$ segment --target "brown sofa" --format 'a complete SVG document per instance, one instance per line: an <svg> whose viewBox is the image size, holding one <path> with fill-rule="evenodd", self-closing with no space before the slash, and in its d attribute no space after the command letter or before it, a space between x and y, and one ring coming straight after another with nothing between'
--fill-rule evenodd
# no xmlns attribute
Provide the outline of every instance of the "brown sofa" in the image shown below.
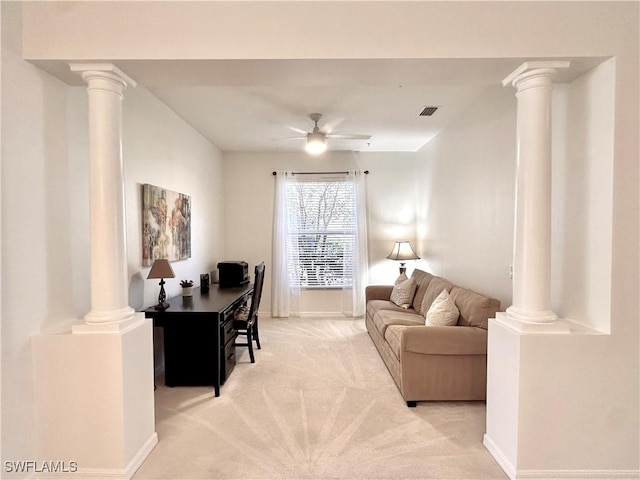
<svg viewBox="0 0 640 480"><path fill-rule="evenodd" d="M493 318L500 307L499 301L462 287L457 286L444 279L417 269L412 274L417 286L411 307L406 310L389 301L393 286L374 285L366 287L366 326L371 337L408 406L415 407L417 401L432 400L484 400L486 396L487 327L489 318ZM425 326L425 315L434 299L446 288L460 312L456 326Z"/></svg>

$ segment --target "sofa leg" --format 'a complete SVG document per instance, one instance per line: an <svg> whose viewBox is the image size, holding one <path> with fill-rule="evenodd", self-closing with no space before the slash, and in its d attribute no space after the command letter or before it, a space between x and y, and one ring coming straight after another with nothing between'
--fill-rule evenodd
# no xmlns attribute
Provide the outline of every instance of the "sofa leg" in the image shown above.
<svg viewBox="0 0 640 480"><path fill-rule="evenodd" d="M413 408L415 408L417 405L417 401L406 401L407 406Z"/></svg>

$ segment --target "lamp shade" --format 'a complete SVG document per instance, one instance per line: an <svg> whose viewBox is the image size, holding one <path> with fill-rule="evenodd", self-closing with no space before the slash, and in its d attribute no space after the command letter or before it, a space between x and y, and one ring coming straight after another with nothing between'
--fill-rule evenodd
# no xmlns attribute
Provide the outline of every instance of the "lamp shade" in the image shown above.
<svg viewBox="0 0 640 480"><path fill-rule="evenodd" d="M400 261L413 260L421 258L415 253L409 241L397 241L396 242L392 250L387 256L386 258L393 260Z"/></svg>
<svg viewBox="0 0 640 480"><path fill-rule="evenodd" d="M174 278L175 276L174 272L168 260L166 259L156 259L153 264L146 279L170 278Z"/></svg>
<svg viewBox="0 0 640 480"><path fill-rule="evenodd" d="M322 153L326 150L326 138L324 134L320 132L314 132L307 135L307 143L305 147L306 151L312 154L316 155Z"/></svg>

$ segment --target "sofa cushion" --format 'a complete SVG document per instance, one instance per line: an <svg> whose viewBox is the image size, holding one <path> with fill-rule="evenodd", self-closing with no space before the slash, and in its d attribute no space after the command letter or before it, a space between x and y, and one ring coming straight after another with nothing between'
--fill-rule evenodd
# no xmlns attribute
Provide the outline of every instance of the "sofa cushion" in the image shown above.
<svg viewBox="0 0 640 480"><path fill-rule="evenodd" d="M419 315L412 309L404 310L378 310L373 317L373 323L380 334L383 338L389 325L417 325L424 326L424 321L423 317Z"/></svg>
<svg viewBox="0 0 640 480"><path fill-rule="evenodd" d="M399 312L406 312L407 310L400 307L388 300L370 300L366 306L367 311L367 315L373 318L378 310L389 310Z"/></svg>
<svg viewBox="0 0 640 480"><path fill-rule="evenodd" d="M413 301L413 307L419 314L424 315L427 309L428 308L423 308L423 302L426 291L428 286L430 282L434 277L430 273L417 269L415 269L412 274L412 278L414 278L416 282L416 290Z"/></svg>
<svg viewBox="0 0 640 480"><path fill-rule="evenodd" d="M449 293L454 286L448 281L440 277L433 277L429 283L423 299L421 310L422 310L422 315L426 315L433 302L442 291L445 288Z"/></svg>
<svg viewBox="0 0 640 480"><path fill-rule="evenodd" d="M448 326L457 325L459 315L459 311L446 289L444 289L433 302L426 314L425 323L428 326Z"/></svg>
<svg viewBox="0 0 640 480"><path fill-rule="evenodd" d="M389 325L386 331L384 336L385 340L389 346L396 358L400 358L400 347L402 335L402 330L408 327L404 325Z"/></svg>
<svg viewBox="0 0 640 480"><path fill-rule="evenodd" d="M479 294L470 290L457 287L453 287L450 293L450 297L454 301L460 312L459 320L457 325L479 327L484 329L488 329L488 318L494 318L496 313L500 307L500 302L496 299Z"/></svg>
<svg viewBox="0 0 640 480"><path fill-rule="evenodd" d="M406 309L411 307L416 288L415 279L413 278L408 278L404 273L399 276L395 282L390 298L392 302L401 307Z"/></svg>
<svg viewBox="0 0 640 480"><path fill-rule="evenodd" d="M428 355L445 355L449 356L464 355L486 355L487 351L487 331L480 328L465 328L457 326L433 327L419 326L421 327L407 326L404 330L397 333L404 336L404 348L405 352Z"/></svg>

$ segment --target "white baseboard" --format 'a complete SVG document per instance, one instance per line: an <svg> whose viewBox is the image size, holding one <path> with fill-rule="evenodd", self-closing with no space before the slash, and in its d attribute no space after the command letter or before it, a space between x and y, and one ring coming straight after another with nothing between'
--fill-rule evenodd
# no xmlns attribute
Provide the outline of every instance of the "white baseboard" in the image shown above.
<svg viewBox="0 0 640 480"><path fill-rule="evenodd" d="M640 470L519 470L516 474L515 480L526 479L562 480L569 479L588 479L592 480L599 479L611 479L638 480L640 477Z"/></svg>
<svg viewBox="0 0 640 480"><path fill-rule="evenodd" d="M346 318L350 319L353 317L349 317L340 312L302 312L300 315L301 318L320 318L318 319L327 318Z"/></svg>
<svg viewBox="0 0 640 480"><path fill-rule="evenodd" d="M154 432L124 469L103 469L89 468L83 469L80 464L75 472L56 473L50 472L46 473L46 477L35 477L44 480L49 480L53 479L58 480L99 480L103 479L118 480L130 480L149 454L158 443L158 437L156 432Z"/></svg>
<svg viewBox="0 0 640 480"><path fill-rule="evenodd" d="M499 465L511 480L516 480L516 470L512 463L508 460L506 456L494 441L485 433L483 437L483 444L494 458Z"/></svg>
<svg viewBox="0 0 640 480"><path fill-rule="evenodd" d="M140 467L144 461L158 443L158 436L155 430L149 438L134 457L129 463L125 470L126 478L127 480L131 478Z"/></svg>
<svg viewBox="0 0 640 480"><path fill-rule="evenodd" d="M609 480L619 479L624 480L636 480L640 479L640 470L579 470L575 469L559 470L527 470L517 469L506 457L502 451L492 439L486 433L483 438L483 444L491 454L499 465L511 480L533 479L548 480L574 480L587 479L594 480L598 479Z"/></svg>
<svg viewBox="0 0 640 480"><path fill-rule="evenodd" d="M273 319L302 318L309 319L318 318L316 319L337 318L345 319L364 318L362 317L351 317L346 315L341 312L301 312L300 314L292 315L285 317L273 317L270 312L265 312L265 314L261 317L262 314L259 311L259 318L269 317Z"/></svg>

